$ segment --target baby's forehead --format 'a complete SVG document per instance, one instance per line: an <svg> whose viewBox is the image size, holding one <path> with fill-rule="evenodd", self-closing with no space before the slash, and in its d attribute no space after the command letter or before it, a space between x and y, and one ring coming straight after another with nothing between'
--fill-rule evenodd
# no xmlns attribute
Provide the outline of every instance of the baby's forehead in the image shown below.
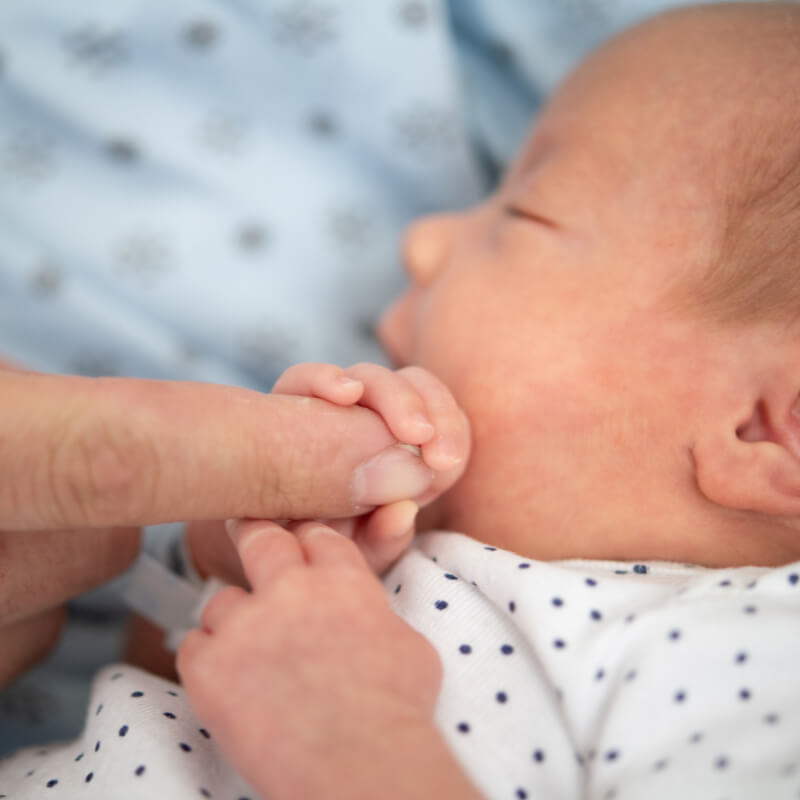
<svg viewBox="0 0 800 800"><path fill-rule="evenodd" d="M621 35L589 57L554 95L525 145L519 163L525 168L542 161L548 154L575 151L569 160L574 171L607 173L619 180L651 178L664 191L676 190L681 181L696 182L716 191L719 203L728 202L743 182L772 180L771 173L782 173L796 161L800 126L800 4L744 3L686 9L660 16Z"/></svg>

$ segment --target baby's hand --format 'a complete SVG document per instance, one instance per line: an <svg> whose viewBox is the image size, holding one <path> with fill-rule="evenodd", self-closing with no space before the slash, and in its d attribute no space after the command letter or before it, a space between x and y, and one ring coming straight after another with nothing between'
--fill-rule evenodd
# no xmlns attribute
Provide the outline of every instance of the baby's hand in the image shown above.
<svg viewBox="0 0 800 800"><path fill-rule="evenodd" d="M386 505L360 517L330 522L336 529L359 542L372 567L381 572L403 552L413 535L413 523L418 507L432 501L453 485L464 471L470 447L469 425L451 393L439 379L421 367L409 366L396 371L374 364L362 363L346 368L326 364L306 363L288 368L273 386L273 393L316 397L342 406L357 405L370 409L380 415L391 432L400 443L419 448L422 460L434 473L433 483L422 495Z"/></svg>
<svg viewBox="0 0 800 800"><path fill-rule="evenodd" d="M357 769L368 773L377 766L375 753L403 759L394 742L407 743L433 727L433 712L442 673L436 652L424 638L393 613L383 589L352 542L318 522L295 523L288 530L270 521L249 520L237 523L231 531L253 593L231 586L214 595L202 613L202 630L191 630L178 651L178 669L195 711L241 775L268 798L331 796L337 786L360 776L353 773L353 760L359 761Z"/></svg>

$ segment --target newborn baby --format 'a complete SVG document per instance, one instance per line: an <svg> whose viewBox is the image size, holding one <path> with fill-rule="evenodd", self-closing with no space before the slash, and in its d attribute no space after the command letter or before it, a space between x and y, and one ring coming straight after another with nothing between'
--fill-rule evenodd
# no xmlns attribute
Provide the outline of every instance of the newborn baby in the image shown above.
<svg viewBox="0 0 800 800"><path fill-rule="evenodd" d="M419 446L433 468L462 479L422 511L418 541L378 584L351 541L319 523L240 522L230 526L252 590L231 587L215 596L179 651L178 668L199 721L147 717L172 731L203 730L259 795L272 799L307 798L791 798L800 791L800 563L800 382L800 136L800 5L741 3L679 10L644 23L599 50L557 91L498 193L473 211L421 220L405 241L411 287L381 322L382 341L402 368L396 373L365 365L343 371L325 365L296 366L275 389L379 412L398 440ZM185 796L237 796L220 771L186 783ZM468 463L459 460L467 446L459 406L471 422L472 450ZM33 755L0 770L20 776ZM110 691L110 673L98 681L96 698Z"/></svg>

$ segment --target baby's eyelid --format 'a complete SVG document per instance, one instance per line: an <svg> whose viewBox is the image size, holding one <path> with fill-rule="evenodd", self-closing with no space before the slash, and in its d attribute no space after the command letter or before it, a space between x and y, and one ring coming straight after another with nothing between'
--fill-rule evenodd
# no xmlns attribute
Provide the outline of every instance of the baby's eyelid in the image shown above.
<svg viewBox="0 0 800 800"><path fill-rule="evenodd" d="M525 219L531 222L537 223L553 229L560 229L560 225L550 218L533 211L521 207L513 203L505 202L502 206L502 212L509 216Z"/></svg>

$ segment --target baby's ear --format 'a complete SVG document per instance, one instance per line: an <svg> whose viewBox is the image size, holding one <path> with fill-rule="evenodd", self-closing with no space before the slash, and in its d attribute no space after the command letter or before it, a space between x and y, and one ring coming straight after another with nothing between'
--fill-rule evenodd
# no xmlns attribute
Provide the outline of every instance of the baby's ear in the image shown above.
<svg viewBox="0 0 800 800"><path fill-rule="evenodd" d="M739 510L748 510L776 516L800 517L800 373L793 373L791 381L786 375L781 381L763 387L737 412L721 413L696 441L693 450L698 488L707 499L718 505Z"/></svg>

